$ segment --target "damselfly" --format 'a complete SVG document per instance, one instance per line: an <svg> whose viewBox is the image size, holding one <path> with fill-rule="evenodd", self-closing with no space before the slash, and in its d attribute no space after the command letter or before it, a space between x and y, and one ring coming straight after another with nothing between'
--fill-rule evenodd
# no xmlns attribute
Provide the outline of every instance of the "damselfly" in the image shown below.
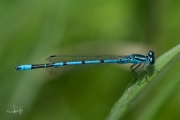
<svg viewBox="0 0 180 120"><path fill-rule="evenodd" d="M50 62L52 63L40 64L36 64L20 65L15 67L15 70L18 71L35 69L40 68L47 68L48 72L53 75L60 74L70 71L71 71L77 68L77 69L93 67L100 66L102 65L115 63L120 64L127 64L129 63L134 64L130 67L131 71L131 72L136 78L137 73L139 76L143 68L146 68L146 71L149 65L154 65L155 61L154 53L153 51L149 51L147 55L139 54L121 55L53 55L45 59ZM136 73L136 70L139 68L138 72Z"/></svg>

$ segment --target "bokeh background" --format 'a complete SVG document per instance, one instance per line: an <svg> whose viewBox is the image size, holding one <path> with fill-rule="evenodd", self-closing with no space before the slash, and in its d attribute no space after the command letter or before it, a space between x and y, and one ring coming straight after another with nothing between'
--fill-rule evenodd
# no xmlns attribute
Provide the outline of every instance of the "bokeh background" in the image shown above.
<svg viewBox="0 0 180 120"><path fill-rule="evenodd" d="M148 50L154 50L157 57L178 44L180 40L180 1L178 0L96 0L1 0L0 3L0 83L0 119L3 120L68 120L103 120L108 116L111 109L115 103L121 96L128 85L134 79L130 72L129 65L114 65L95 70L75 72L58 76L49 75L45 69L41 69L28 71L15 72L14 66L22 64L27 64L46 63L45 58L54 54L123 54L138 53L147 54ZM123 118L125 120L140 119L143 111L151 108L148 104L157 94L162 84L166 81L171 81L164 79L156 84L151 82L144 91L132 104ZM177 87L168 97L162 105L156 109L152 108L155 112L151 118L158 120L180 119L178 112L180 105L180 93ZM22 114L7 113L6 110L13 110L13 104L18 107L23 106L23 110ZM158 78L154 80L158 81Z"/></svg>

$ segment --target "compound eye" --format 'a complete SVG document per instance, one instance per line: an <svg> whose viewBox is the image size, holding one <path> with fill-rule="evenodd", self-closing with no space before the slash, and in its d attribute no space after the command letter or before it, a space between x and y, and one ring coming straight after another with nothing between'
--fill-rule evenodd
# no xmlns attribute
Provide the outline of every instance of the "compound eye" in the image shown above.
<svg viewBox="0 0 180 120"><path fill-rule="evenodd" d="M149 51L148 54L148 56L154 56L154 52L153 51Z"/></svg>
<svg viewBox="0 0 180 120"><path fill-rule="evenodd" d="M154 61L152 60L154 59L150 58L150 62Z"/></svg>

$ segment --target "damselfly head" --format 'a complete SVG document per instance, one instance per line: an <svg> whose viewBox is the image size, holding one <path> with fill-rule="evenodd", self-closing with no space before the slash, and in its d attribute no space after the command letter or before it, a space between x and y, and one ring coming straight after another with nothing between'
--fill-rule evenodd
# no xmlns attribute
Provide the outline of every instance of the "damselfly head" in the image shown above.
<svg viewBox="0 0 180 120"><path fill-rule="evenodd" d="M150 64L154 64L155 62L154 52L153 51L149 51L148 54L149 59L150 63Z"/></svg>

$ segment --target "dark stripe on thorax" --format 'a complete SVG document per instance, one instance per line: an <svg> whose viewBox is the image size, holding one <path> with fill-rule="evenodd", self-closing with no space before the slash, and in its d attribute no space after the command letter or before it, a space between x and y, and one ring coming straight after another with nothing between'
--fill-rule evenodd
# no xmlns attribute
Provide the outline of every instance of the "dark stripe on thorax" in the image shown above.
<svg viewBox="0 0 180 120"><path fill-rule="evenodd" d="M147 59L145 57L141 58L137 57L134 59L141 61L145 61Z"/></svg>

